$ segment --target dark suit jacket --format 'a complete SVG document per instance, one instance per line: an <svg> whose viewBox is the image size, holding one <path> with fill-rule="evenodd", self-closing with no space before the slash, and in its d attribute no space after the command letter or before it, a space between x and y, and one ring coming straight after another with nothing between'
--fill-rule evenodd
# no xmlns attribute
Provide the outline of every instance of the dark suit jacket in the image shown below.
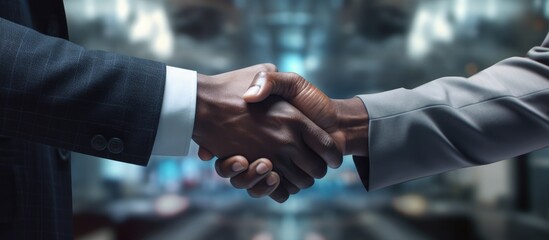
<svg viewBox="0 0 549 240"><path fill-rule="evenodd" d="M71 195L70 150L136 164L147 165L155 138L162 101L165 79L165 64L99 51L89 51L63 39L68 37L62 0L0 0L0 239L72 239L72 214Z"/></svg>

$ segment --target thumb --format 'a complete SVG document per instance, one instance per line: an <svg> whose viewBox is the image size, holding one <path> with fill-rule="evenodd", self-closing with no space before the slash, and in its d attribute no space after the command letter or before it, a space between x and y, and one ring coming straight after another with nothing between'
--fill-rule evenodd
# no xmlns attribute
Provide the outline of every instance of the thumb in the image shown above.
<svg viewBox="0 0 549 240"><path fill-rule="evenodd" d="M294 73L270 72L260 72L255 75L254 79L246 92L243 96L244 100L249 103L260 102L264 100L271 95L276 95L280 96L288 101L292 101L296 96L310 85L308 82L299 75Z"/></svg>
<svg viewBox="0 0 549 240"><path fill-rule="evenodd" d="M249 103L261 102L271 95L278 95L290 103L302 112L317 125L330 133L336 130L335 127L336 114L331 99L322 92L299 75L295 73L273 72L259 72L255 77L246 93L243 95L243 99Z"/></svg>

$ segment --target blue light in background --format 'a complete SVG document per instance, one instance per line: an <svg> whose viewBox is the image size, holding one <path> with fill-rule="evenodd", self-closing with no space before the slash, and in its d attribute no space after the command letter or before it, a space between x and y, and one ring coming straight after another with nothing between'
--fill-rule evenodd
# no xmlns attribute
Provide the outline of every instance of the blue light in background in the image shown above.
<svg viewBox="0 0 549 240"><path fill-rule="evenodd" d="M280 46L288 50L299 50L304 49L307 41L305 35L303 28L297 27L287 27L281 30L280 42Z"/></svg>
<svg viewBox="0 0 549 240"><path fill-rule="evenodd" d="M213 160L208 166L204 166L203 162L201 162L197 159L187 158L181 162L181 168L182 177L185 179L193 180L197 180L200 178L201 172L201 168L204 167L208 169L213 166Z"/></svg>
<svg viewBox="0 0 549 240"><path fill-rule="evenodd" d="M280 62L279 65L278 63L279 71L286 72L294 72L303 75L305 74L305 63L304 58L301 54L294 52L286 52L281 54L280 58Z"/></svg>
<svg viewBox="0 0 549 240"><path fill-rule="evenodd" d="M101 173L105 179L109 180L129 182L137 182L141 180L145 169L143 166L134 165L105 159L101 159L100 165L100 169Z"/></svg>
<svg viewBox="0 0 549 240"><path fill-rule="evenodd" d="M173 183L178 181L180 175L177 160L164 160L159 163L158 168L158 183L162 185L167 184Z"/></svg>

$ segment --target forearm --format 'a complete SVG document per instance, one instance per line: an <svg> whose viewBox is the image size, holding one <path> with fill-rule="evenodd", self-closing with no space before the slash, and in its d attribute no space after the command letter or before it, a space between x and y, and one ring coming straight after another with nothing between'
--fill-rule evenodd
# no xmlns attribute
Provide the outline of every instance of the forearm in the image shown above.
<svg viewBox="0 0 549 240"><path fill-rule="evenodd" d="M162 102L165 74L165 65L145 60L99 51L90 51L64 40L47 36L0 18L0 73L0 95L2 104L0 104L0 134L98 156L146 165L154 142ZM124 145L122 151L109 151L108 142L115 138L121 139ZM102 135L107 142L103 147L93 146L92 139L98 135Z"/></svg>

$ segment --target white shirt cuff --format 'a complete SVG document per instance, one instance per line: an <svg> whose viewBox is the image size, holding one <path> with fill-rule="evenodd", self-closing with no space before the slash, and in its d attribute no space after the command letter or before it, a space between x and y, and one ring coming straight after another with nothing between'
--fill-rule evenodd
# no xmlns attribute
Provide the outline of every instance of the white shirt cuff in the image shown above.
<svg viewBox="0 0 549 240"><path fill-rule="evenodd" d="M160 118L155 141L151 155L160 156L185 156L188 154L191 141L194 124L196 103L197 87L197 72L189 70L166 66L166 81L162 106Z"/></svg>

